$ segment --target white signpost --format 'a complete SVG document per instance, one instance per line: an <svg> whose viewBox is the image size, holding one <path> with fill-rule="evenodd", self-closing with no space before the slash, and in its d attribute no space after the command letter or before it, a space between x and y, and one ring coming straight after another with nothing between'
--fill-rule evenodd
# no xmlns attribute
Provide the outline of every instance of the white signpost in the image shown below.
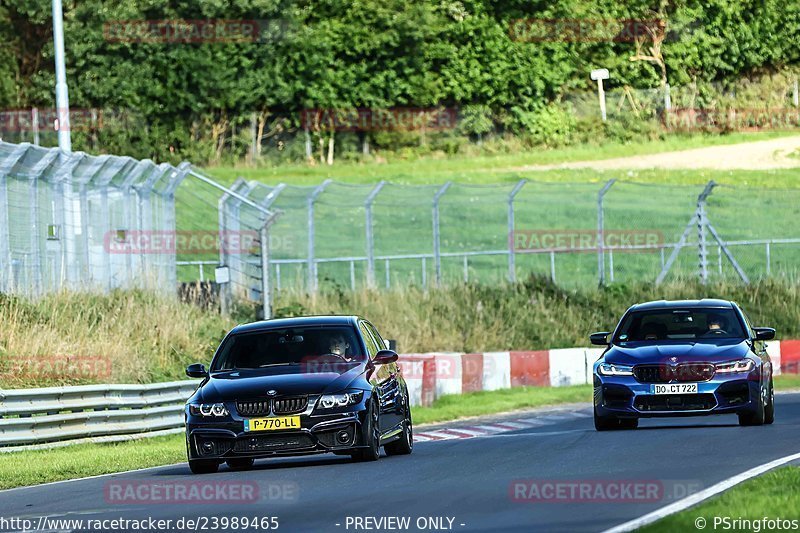
<svg viewBox="0 0 800 533"><path fill-rule="evenodd" d="M598 94L599 100L602 119L605 123L606 119L606 109L605 96L603 84L603 80L610 78L608 69L596 69L591 71L590 76L592 80L596 80L598 85Z"/></svg>

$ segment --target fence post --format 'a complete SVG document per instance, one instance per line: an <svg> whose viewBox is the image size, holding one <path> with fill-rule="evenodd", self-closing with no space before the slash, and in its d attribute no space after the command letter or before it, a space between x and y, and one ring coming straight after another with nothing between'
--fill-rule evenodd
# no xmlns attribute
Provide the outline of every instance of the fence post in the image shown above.
<svg viewBox="0 0 800 533"><path fill-rule="evenodd" d="M13 266L11 258L10 235L10 226L7 179L12 170L27 152L28 148L25 144L16 146L11 154L0 160L0 207L3 218L0 222L0 268L2 268L2 272L0 272L0 289L6 290L10 291L14 289L13 284Z"/></svg>
<svg viewBox="0 0 800 533"><path fill-rule="evenodd" d="M33 136L33 145L39 146L40 142L39 121L39 115L38 108L33 107L31 111L32 130Z"/></svg>
<svg viewBox="0 0 800 533"><path fill-rule="evenodd" d="M766 253L766 275L769 276L771 275L771 249L770 242L767 242L765 251Z"/></svg>
<svg viewBox="0 0 800 533"><path fill-rule="evenodd" d="M433 228L435 275L435 279L437 286L441 285L441 267L440 244L440 232L439 209L439 202L441 198L451 186L452 182L448 181L435 193L433 200Z"/></svg>
<svg viewBox="0 0 800 533"><path fill-rule="evenodd" d="M514 202L515 196L519 193L522 188L528 181L527 179L521 179L515 186L510 193L507 200L508 204L508 280L512 283L516 281L515 252L514 234L515 228L515 217Z"/></svg>
<svg viewBox="0 0 800 533"><path fill-rule="evenodd" d="M264 209L271 210L272 206L278 198L280 194L286 187L286 183L280 183L272 189L265 197L260 204ZM279 264L276 264L276 290L280 291L281 289L280 273ZM271 310L272 294L270 294L270 312ZM267 275L271 275L271 271L267 271ZM270 250L270 259L272 251Z"/></svg>
<svg viewBox="0 0 800 533"><path fill-rule="evenodd" d="M260 228L260 254L262 274L262 304L263 320L269 320L272 316L272 299L270 279L269 268L269 234L268 229L271 223L270 219Z"/></svg>
<svg viewBox="0 0 800 533"><path fill-rule="evenodd" d="M228 316L232 307L233 295L232 287L234 275L242 271L241 260L235 267L231 264L232 258L226 245L225 231L240 231L240 217L238 213L234 213L235 208L238 212L238 207L241 202L237 200L236 206L231 205L231 200L236 199L230 194L224 191L218 202L218 223L220 244L219 253L219 265L228 268L228 281L220 285L220 311L223 316ZM247 183L243 178L239 177L230 187L231 191L240 194L249 187Z"/></svg>
<svg viewBox="0 0 800 533"><path fill-rule="evenodd" d="M386 183L383 179L376 186L369 194L365 202L365 213L366 219L365 223L366 231L367 272L367 284L370 289L375 288L376 283L375 276L374 236L373 217L373 213L372 209L374 201Z"/></svg>
<svg viewBox="0 0 800 533"><path fill-rule="evenodd" d="M709 275L708 268L708 253L706 235L706 230L708 226L708 222L706 210L706 202L707 198L711 193L716 183L712 180L707 185L703 192L698 196L697 205L696 218L698 234L698 268L700 280L702 284L707 284Z"/></svg>
<svg viewBox="0 0 800 533"><path fill-rule="evenodd" d="M308 251L307 258L308 278L307 285L310 292L316 292L317 288L317 268L315 260L315 235L314 212L314 205L318 197L333 180L327 178L323 183L316 187L308 198L307 203L307 207L308 219L307 223L308 231Z"/></svg>
<svg viewBox="0 0 800 533"><path fill-rule="evenodd" d="M166 229L176 235L177 225L177 221L175 205L175 193L178 187L186 177L190 170L190 164L187 162L183 162L177 166L177 171L170 174L168 184L163 193L161 206L162 208L162 229ZM169 263L166 270L166 283L169 289L175 294L178 286L177 265L177 249L171 251L169 255Z"/></svg>
<svg viewBox="0 0 800 533"><path fill-rule="evenodd" d="M604 286L606 282L605 268L604 239L604 198L609 189L614 185L617 179L611 179L598 191L597 206L597 243L598 265L598 276L599 286Z"/></svg>
<svg viewBox="0 0 800 533"><path fill-rule="evenodd" d="M682 249L686 244L692 229L697 224L698 214L696 209L686 226L678 242L674 247L670 255L667 259L656 279L655 285L660 285L664 280L671 269L679 254ZM709 195L716 184L713 180L710 180L698 197L698 206L701 201L705 203L705 199Z"/></svg>

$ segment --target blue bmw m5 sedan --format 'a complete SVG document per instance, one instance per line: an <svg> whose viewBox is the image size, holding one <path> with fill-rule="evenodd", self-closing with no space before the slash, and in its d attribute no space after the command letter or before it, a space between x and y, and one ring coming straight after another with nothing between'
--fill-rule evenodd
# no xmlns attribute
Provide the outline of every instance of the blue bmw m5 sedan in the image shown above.
<svg viewBox="0 0 800 533"><path fill-rule="evenodd" d="M590 336L592 344L606 346L606 350L593 366L594 404L594 421L597 431L637 428L639 417L693 416L717 414L737 414L741 425L771 424L774 420L773 370L765 341L775 338L775 329L753 326L745 313L735 302L712 299L681 301L655 301L632 306L625 314L614 332L598 332Z"/></svg>

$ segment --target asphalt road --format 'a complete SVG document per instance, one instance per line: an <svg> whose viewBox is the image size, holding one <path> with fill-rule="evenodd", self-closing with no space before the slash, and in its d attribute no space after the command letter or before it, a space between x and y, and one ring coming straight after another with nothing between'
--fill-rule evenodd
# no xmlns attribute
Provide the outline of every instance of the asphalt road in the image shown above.
<svg viewBox="0 0 800 533"><path fill-rule="evenodd" d="M192 476L185 464L84 480L0 492L0 518L27 517L38 523L39 517L78 519L171 519L209 517L277 517L280 531L372 531L403 530L397 523L355 522L356 517L408 517L411 531L424 524L428 530L483 531L599 531L633 519L760 464L800 451L800 394L783 394L776 396L776 421L773 426L739 427L735 416L642 420L639 430L598 433L593 429L589 406L582 406L569 416L565 412L521 414L496 419L540 418L545 422L535 427L484 437L416 443L413 456L382 457L377 463L356 464L334 455L259 461L251 472L231 472L224 465L216 475ZM203 503L152 503L152 487L210 487L223 494ZM233 490L257 485L257 501L231 501ZM449 429L481 423L473 421L462 424L448 424ZM118 500L134 493L131 487L137 487L133 502Z"/></svg>

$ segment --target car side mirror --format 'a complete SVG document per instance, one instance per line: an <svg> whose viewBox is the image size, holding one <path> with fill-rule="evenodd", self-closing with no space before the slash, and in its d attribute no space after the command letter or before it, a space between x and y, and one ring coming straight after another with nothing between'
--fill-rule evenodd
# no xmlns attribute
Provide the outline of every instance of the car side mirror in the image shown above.
<svg viewBox="0 0 800 533"><path fill-rule="evenodd" d="M762 327L755 327L754 330L756 340L761 340L765 341L775 339L776 330L774 328Z"/></svg>
<svg viewBox="0 0 800 533"><path fill-rule="evenodd" d="M387 350L380 350L376 355L372 362L376 365L389 364L398 361L398 354L392 350L385 349Z"/></svg>
<svg viewBox="0 0 800 533"><path fill-rule="evenodd" d="M208 376L208 372L203 364L196 363L189 365L186 369L186 375L193 378L204 378Z"/></svg>
<svg viewBox="0 0 800 533"><path fill-rule="evenodd" d="M609 344L607 339L610 332L598 332L590 334L590 340L591 344L595 345L606 346Z"/></svg>

